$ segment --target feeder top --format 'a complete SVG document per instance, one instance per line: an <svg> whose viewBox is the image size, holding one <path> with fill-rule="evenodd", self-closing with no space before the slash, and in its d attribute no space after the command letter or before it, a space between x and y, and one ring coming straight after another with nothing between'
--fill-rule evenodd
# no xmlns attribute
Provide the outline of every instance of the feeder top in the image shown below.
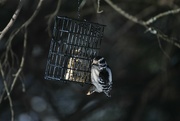
<svg viewBox="0 0 180 121"><path fill-rule="evenodd" d="M86 21L85 19L83 20L76 19L67 17L68 16L56 16L56 19L60 19L73 20L80 22L82 22L86 23L86 22L91 24L98 25L106 27L106 25L101 24L93 22Z"/></svg>

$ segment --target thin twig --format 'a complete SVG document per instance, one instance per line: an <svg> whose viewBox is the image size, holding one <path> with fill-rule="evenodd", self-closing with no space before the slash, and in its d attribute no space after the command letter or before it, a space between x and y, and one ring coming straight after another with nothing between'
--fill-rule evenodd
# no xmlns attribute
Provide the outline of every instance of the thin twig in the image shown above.
<svg viewBox="0 0 180 121"><path fill-rule="evenodd" d="M39 2L35 10L35 11L31 17L14 32L12 33L11 34L7 42L6 50L5 54L5 58L3 62L3 66L6 66L3 68L12 68L10 67L6 67L8 63L9 66L9 60L8 62L9 55L8 57L9 52L12 54L11 52L14 52L10 50L13 48L11 48L11 44L14 37L23 29L26 31L28 30L26 30L27 28L34 19L39 12L40 9L42 5L42 2L45 0L39 0ZM21 72L24 65L25 53L25 49L23 52L24 54L22 56L20 65L18 70L14 75L14 77L10 90L10 93L9 91L10 94L13 89L17 79L20 75ZM25 41L23 47L24 45L24 49L26 48L26 44L27 34L25 31L24 37L25 35ZM3 97L5 93L4 93L0 96ZM1 99L0 101L2 101L2 98L0 98ZM5 99L8 97L3 98Z"/></svg>
<svg viewBox="0 0 180 121"><path fill-rule="evenodd" d="M21 60L20 66L17 72L16 73L15 75L14 73L14 78L12 84L11 83L10 93L12 91L17 79L19 76L21 72L24 65L25 56L26 52L27 40L27 28L23 29L25 30L24 35L24 39L23 50L23 54Z"/></svg>
<svg viewBox="0 0 180 121"><path fill-rule="evenodd" d="M32 22L39 12L41 7L44 0L39 0L39 2L32 16L30 17L28 21L27 20L24 26L30 26L28 25Z"/></svg>
<svg viewBox="0 0 180 121"><path fill-rule="evenodd" d="M100 10L100 0L98 0L97 3L97 13L102 13L103 11L104 10Z"/></svg>
<svg viewBox="0 0 180 121"><path fill-rule="evenodd" d="M130 20L136 23L140 24L144 26L146 26L154 22L158 19L160 18L168 15L180 13L180 8L172 10L167 11L159 14L155 16L150 18L150 19L146 21L140 20L136 17L129 14L116 5L112 2L110 1L112 0L105 0L111 7L123 16L129 20Z"/></svg>
<svg viewBox="0 0 180 121"><path fill-rule="evenodd" d="M170 10L159 14L151 18L145 22L145 25L150 25L151 24L160 18L171 14L176 14L180 12L180 8L177 9L171 10Z"/></svg>
<svg viewBox="0 0 180 121"><path fill-rule="evenodd" d="M82 1L79 6L79 9L82 9L86 3L88 1L86 0L82 0Z"/></svg>
<svg viewBox="0 0 180 121"><path fill-rule="evenodd" d="M21 10L22 6L22 0L19 0L19 4L15 12L9 22L6 26L1 32L0 37L0 42L4 36L7 32L12 26L17 18Z"/></svg>
<svg viewBox="0 0 180 121"><path fill-rule="evenodd" d="M10 95L10 91L9 90L6 82L4 73L1 63L0 64L0 69L2 77L5 90L8 98L11 112L11 121L14 121L14 113L12 100Z"/></svg>
<svg viewBox="0 0 180 121"><path fill-rule="evenodd" d="M131 15L126 12L112 2L110 1L112 0L105 0L105 2L106 2L115 10L123 16L129 20L134 21L132 22L137 23L141 25L145 26L145 22L137 19L137 17Z"/></svg>
<svg viewBox="0 0 180 121"><path fill-rule="evenodd" d="M155 29L151 29L153 28L148 25L154 22L158 19L165 16L172 14L175 14L180 13L180 8L173 10L167 11L163 13L161 13L151 18L147 21L140 20L136 17L129 14L116 5L112 2L110 1L112 0L105 0L105 2L106 2L115 10L120 14L129 20L133 22L141 25L147 29L147 31L151 32L150 33L155 35L163 40L168 42L174 45L179 48L180 48L180 43L177 42L170 38L168 38L168 36L159 31Z"/></svg>
<svg viewBox="0 0 180 121"><path fill-rule="evenodd" d="M31 17L23 24L22 24L20 28L18 29L13 33L12 34L9 38L8 40L9 42L9 47L11 44L11 42L13 39L19 32L21 30L25 27L28 27L30 24L32 22L39 12L40 9L42 5L42 2L45 0L39 0L39 2L35 10L35 11Z"/></svg>
<svg viewBox="0 0 180 121"><path fill-rule="evenodd" d="M162 39L174 45L179 48L180 48L180 42L179 42L176 40L172 38L170 38L166 35L160 31L159 30L157 36Z"/></svg>
<svg viewBox="0 0 180 121"><path fill-rule="evenodd" d="M51 14L46 16L45 18L48 18L47 25L48 23L48 27L47 28L49 36L51 36L51 31L50 27L51 29L51 24L55 17L58 13L60 8L61 2L61 0L58 0L57 6L55 11Z"/></svg>
<svg viewBox="0 0 180 121"><path fill-rule="evenodd" d="M158 41L159 45L160 48L164 55L170 60L171 60L170 57L163 48L161 42L160 38L157 36Z"/></svg>

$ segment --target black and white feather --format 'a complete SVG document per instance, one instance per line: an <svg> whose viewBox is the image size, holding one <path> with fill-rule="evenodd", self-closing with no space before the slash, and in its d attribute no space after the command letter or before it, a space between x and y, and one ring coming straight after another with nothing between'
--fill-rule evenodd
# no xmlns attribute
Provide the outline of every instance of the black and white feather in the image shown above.
<svg viewBox="0 0 180 121"><path fill-rule="evenodd" d="M107 64L104 58L100 56L98 56L94 58L92 63L91 70L91 80L93 85L89 90L87 94L88 95L90 95L95 92L99 92L97 93L103 92L109 97L111 97L110 90L111 92L112 86L112 74L111 70Z"/></svg>

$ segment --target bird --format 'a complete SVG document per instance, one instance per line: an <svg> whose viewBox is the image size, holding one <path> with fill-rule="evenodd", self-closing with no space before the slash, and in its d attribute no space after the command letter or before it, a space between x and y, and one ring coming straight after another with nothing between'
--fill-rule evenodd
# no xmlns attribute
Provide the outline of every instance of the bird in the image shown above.
<svg viewBox="0 0 180 121"><path fill-rule="evenodd" d="M87 95L90 95L94 93L94 92L98 92L99 93L104 92L107 97L111 97L110 91L112 90L112 72L109 66L108 66L106 61L104 57L100 56L98 56L94 58L91 65L91 79L92 85L87 93Z"/></svg>

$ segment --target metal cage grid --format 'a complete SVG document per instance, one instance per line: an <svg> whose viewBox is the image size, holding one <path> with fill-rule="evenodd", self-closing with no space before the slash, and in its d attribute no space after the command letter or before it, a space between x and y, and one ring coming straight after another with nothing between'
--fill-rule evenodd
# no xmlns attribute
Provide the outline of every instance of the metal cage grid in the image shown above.
<svg viewBox="0 0 180 121"><path fill-rule="evenodd" d="M98 55L105 26L95 23L73 19L72 19L65 17L61 17L57 16L55 21L52 40L51 41L48 57L45 73L45 79L52 80L72 81L76 82L85 83L91 83L90 78L90 68L92 60L93 57Z"/></svg>

